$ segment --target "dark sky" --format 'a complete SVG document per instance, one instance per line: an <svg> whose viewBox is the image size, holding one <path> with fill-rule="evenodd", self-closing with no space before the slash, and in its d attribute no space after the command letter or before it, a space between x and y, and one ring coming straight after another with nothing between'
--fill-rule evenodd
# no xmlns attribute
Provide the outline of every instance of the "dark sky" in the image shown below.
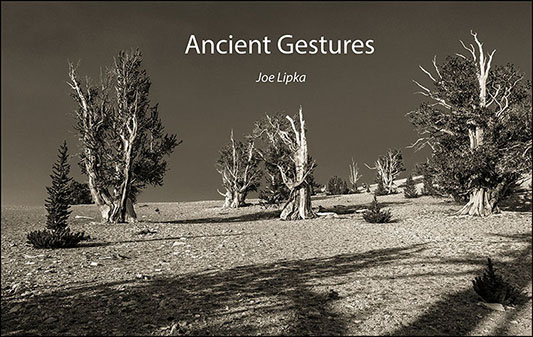
<svg viewBox="0 0 533 337"><path fill-rule="evenodd" d="M433 54L441 58L462 51L459 39L471 42L470 29L477 31L486 48L497 49L493 64L515 63L531 80L531 2L481 3L345 3L109 3L20 3L2 2L1 27L2 86L1 91L2 204L42 204L46 195L45 188L50 182L49 174L60 143L66 138L73 154L78 151L72 113L75 107L66 84L68 60L81 60L80 74L96 77L101 66L109 65L119 49L139 47L144 55L144 64L152 80L151 100L160 103L160 113L168 132L177 133L184 142L173 153L163 187L147 189L140 197L140 201L178 201L220 198L216 192L220 185L220 177L214 168L219 148L228 141L231 127L238 138L250 132L254 121L269 113L284 111L293 115L302 104L308 127L309 151L319 165L316 172L317 181L324 183L332 175L347 176L351 156L363 167L363 162L371 163L389 147L402 148L408 171L429 153L405 149L417 136L404 115L422 102L411 79L426 80L418 65L430 67ZM235 38L260 39L267 35L275 42L283 33L304 39L374 39L375 52L371 55L283 55L275 51L270 55L184 55L190 33L200 38L220 39L232 34ZM264 73L297 72L307 74L307 84L255 84L259 71ZM364 168L362 173L367 181L374 180L374 173ZM75 178L82 179L74 159L72 167Z"/></svg>

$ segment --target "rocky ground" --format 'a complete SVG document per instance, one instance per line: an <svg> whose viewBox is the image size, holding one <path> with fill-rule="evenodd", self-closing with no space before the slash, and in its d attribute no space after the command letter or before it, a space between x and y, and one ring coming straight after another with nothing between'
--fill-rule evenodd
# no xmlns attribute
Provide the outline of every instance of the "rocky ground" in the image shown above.
<svg viewBox="0 0 533 337"><path fill-rule="evenodd" d="M140 222L136 224L105 225L97 223L97 212L95 206L74 206L70 226L93 237L77 248L57 250L37 250L25 243L27 231L44 228L45 210L41 207L2 207L1 260L2 268L1 335L190 335L210 334L239 335L249 334L282 335L531 335L532 291L531 210L511 210L484 219L454 216L460 206L447 199L424 197L406 200L402 194L380 197L379 201L392 211L394 222L386 224L367 224L358 211L371 203L370 193L330 197L314 197L313 208L339 213L337 217L330 216L304 221L284 222L277 219L278 211L255 205L235 210L220 209L221 201L138 204L137 209ZM524 291L524 301L501 311L486 309L472 289L472 279L485 269L487 257L491 257L500 274Z"/></svg>

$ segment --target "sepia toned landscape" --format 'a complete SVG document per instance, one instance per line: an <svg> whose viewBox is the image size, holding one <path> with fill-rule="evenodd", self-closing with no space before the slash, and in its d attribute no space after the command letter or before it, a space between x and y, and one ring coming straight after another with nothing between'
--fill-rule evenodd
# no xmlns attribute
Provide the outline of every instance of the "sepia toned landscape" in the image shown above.
<svg viewBox="0 0 533 337"><path fill-rule="evenodd" d="M531 211L503 211L500 216L473 219L455 214L461 206L446 198L421 197L407 200L401 194L379 198L391 210L393 222L376 226L365 222L358 211L368 207L372 196L365 194L343 196L317 196L312 203L328 211L337 212L339 216L283 222L276 219L280 211L254 205L229 212L220 208L220 201L140 204L138 208L139 224L108 226L95 222L98 212L94 206L73 206L71 228L96 234L77 248L57 250L36 250L24 244L25 233L45 216L44 208L2 208L2 335L40 334L45 335L281 335L531 335ZM496 267L525 292L526 302L497 311L485 308L473 290L471 280L482 272L489 256L497 262Z"/></svg>
<svg viewBox="0 0 533 337"><path fill-rule="evenodd" d="M307 2L287 3L135 2L131 3L47 2L42 4L2 2L2 99L1 336L36 336L341 335L532 335L532 177L533 127L531 65L531 3L427 3Z"/></svg>

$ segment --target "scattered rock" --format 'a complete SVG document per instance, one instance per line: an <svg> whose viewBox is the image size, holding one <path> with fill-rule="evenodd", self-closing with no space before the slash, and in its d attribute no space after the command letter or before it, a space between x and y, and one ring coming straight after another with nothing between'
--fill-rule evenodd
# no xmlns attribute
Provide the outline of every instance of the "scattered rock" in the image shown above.
<svg viewBox="0 0 533 337"><path fill-rule="evenodd" d="M59 320L55 317L51 317L53 316L49 317L42 323L46 324L50 324L55 322Z"/></svg>
<svg viewBox="0 0 533 337"><path fill-rule="evenodd" d="M76 215L75 218L78 219L85 219L94 220L94 218L86 216L84 216Z"/></svg>
<svg viewBox="0 0 533 337"><path fill-rule="evenodd" d="M152 278L151 276L142 274L141 273L137 273L136 276L137 279L146 280L148 280Z"/></svg>
<svg viewBox="0 0 533 337"><path fill-rule="evenodd" d="M482 306L488 309L496 311L505 311L505 309L502 304L498 303L492 303L480 302Z"/></svg>

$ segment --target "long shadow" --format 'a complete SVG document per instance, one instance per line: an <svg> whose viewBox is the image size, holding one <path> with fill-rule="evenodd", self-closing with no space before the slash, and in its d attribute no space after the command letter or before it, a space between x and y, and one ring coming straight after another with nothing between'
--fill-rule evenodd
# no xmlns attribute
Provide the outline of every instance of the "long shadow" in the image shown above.
<svg viewBox="0 0 533 337"><path fill-rule="evenodd" d="M70 288L20 300L13 297L2 297L2 334L19 334L68 335L77 334L100 335L168 333L160 329L175 323L179 324L175 334L182 333L193 335L239 335L268 334L299 335L346 335L350 318L334 310L331 304L336 300L329 297L327 291L317 290L316 286L321 280L350 274L363 269L399 263L416 255L425 249L424 245L411 245L402 247L374 250L357 254L343 254L330 257L288 261L242 266L220 271L205 271L186 274L175 277L162 277L147 281L133 280ZM374 309L359 309L356 314L360 317L369 316ZM18 304L22 304L23 308L15 312L11 310ZM54 317L59 320L51 321L48 317Z"/></svg>
<svg viewBox="0 0 533 337"><path fill-rule="evenodd" d="M364 210L369 208L371 204L367 203L366 204L346 205L336 205L329 207L318 206L318 212L333 212L341 215L358 213L356 212L358 211ZM391 202L379 202L379 205L384 208L385 207L390 207L395 205L399 205L407 203L406 201L395 201Z"/></svg>
<svg viewBox="0 0 533 337"><path fill-rule="evenodd" d="M191 239L198 238L221 237L238 236L249 235L253 235L253 233L232 233L230 234L221 234L199 235L187 235L172 237L151 238L143 239L130 240L126 240L112 241L107 243L112 244L135 243L149 242L158 241L169 241L178 240L182 238Z"/></svg>
<svg viewBox="0 0 533 337"><path fill-rule="evenodd" d="M160 221L152 220L145 221L148 223L187 224L205 224L228 223L233 223L248 222L274 219L279 218L281 211L279 210L271 210L267 211L263 211L255 213L244 214L236 216L222 217L195 218L191 219L181 219ZM319 206L316 211L323 212L334 212L338 214L352 214L359 210L368 208L371 203L364 203L366 204L352 205L336 205L332 207L325 207ZM389 207L395 205L399 205L407 203L406 201L394 201L390 202L380 202L381 207Z"/></svg>
<svg viewBox="0 0 533 337"><path fill-rule="evenodd" d="M181 219L165 221L157 221L151 220L146 222L153 223L159 223L182 224L202 224L221 223L244 222L249 222L253 221L273 219L279 217L282 211L276 210L271 211L266 211L255 213L239 215L240 216L224 217L196 218L192 219Z"/></svg>
<svg viewBox="0 0 533 337"><path fill-rule="evenodd" d="M365 205L335 205L331 207L325 207L319 206L318 208L318 212L334 212L334 213L343 215L344 214L351 214L355 213L359 210L365 209L368 207Z"/></svg>
<svg viewBox="0 0 533 337"><path fill-rule="evenodd" d="M476 304L481 300L474 291L472 286L462 291L451 293L439 301L413 323L398 329L391 333L391 335L404 335L408 336L425 335L471 335L480 322L488 318L490 311ZM531 248L531 233L526 234L508 235L490 234L495 236L513 239L517 242L528 243L527 247L521 251L513 252L507 255L513 258L512 262L501 263L501 267L496 260L496 266L504 276L508 280L520 288L524 288L532 281ZM510 328L510 323L516 315L527 306L527 301L522 301L517 304L514 310L506 312L503 318L503 323L494 331L488 334L499 335L507 333ZM472 262L477 261L482 266L478 272L480 276L486 265L486 255L472 260Z"/></svg>
<svg viewBox="0 0 533 337"><path fill-rule="evenodd" d="M253 235L253 233L230 233L226 234L220 234L198 235L185 235L173 237L161 237L141 239L127 240L110 241L98 242L85 242L79 243L76 247L68 248L71 249L83 248L92 247L100 247L120 244L131 243L138 243L160 241L170 241L179 240L183 238L190 239L198 238L221 237L238 236L249 235Z"/></svg>

